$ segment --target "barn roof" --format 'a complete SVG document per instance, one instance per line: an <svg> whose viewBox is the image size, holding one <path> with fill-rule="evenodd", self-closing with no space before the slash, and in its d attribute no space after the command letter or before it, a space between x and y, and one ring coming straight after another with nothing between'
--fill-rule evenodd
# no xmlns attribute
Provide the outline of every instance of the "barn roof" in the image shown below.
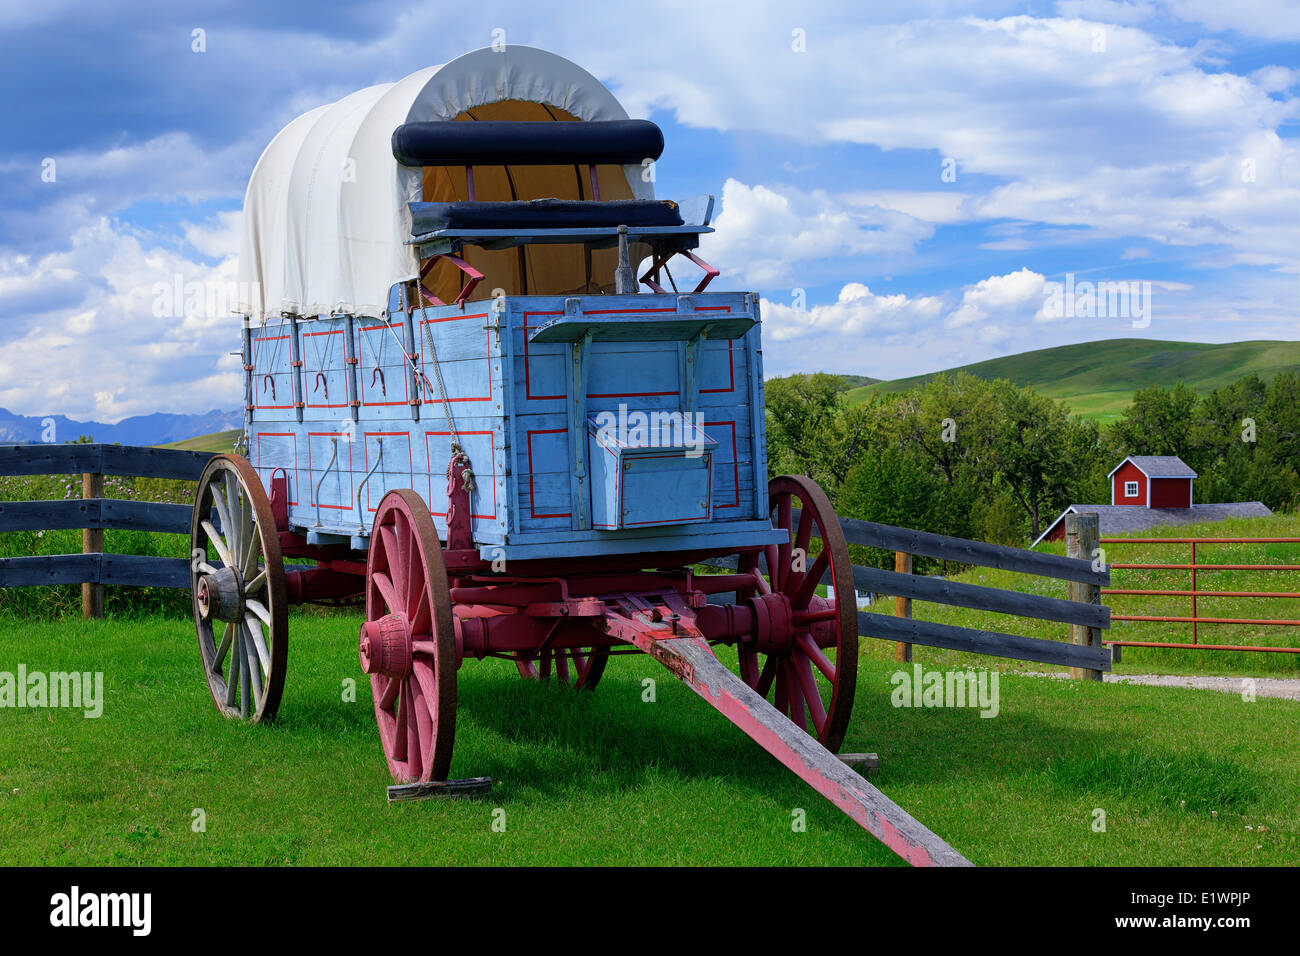
<svg viewBox="0 0 1300 956"><path fill-rule="evenodd" d="M386 310L391 286L415 277L420 267L414 247L406 244L411 228L410 202L422 199L423 168L403 166L393 156L392 135L400 125L471 118L467 111L496 104L526 115L497 117L508 119L560 119L557 113L583 121L627 120L627 113L600 81L568 60L538 49L511 45L498 50L482 49L419 71L396 82L369 87L298 116L271 141L254 168L245 197L239 272L241 300L235 310L257 323L287 313L305 315L334 313L379 316ZM644 181L640 166L622 167L633 199L653 199L653 186Z"/></svg>
<svg viewBox="0 0 1300 956"><path fill-rule="evenodd" d="M1177 456L1143 456L1133 455L1127 457L1108 474L1108 478L1112 476L1127 462L1131 462L1145 475L1149 478L1197 478L1198 474Z"/></svg>
<svg viewBox="0 0 1300 956"><path fill-rule="evenodd" d="M1047 527L1031 547L1042 541L1068 514L1096 513L1099 517L1100 532L1103 536L1150 530L1159 527L1211 522L1238 517L1267 517L1274 513L1259 501L1246 502L1197 504L1190 508L1152 508L1116 505L1071 504Z"/></svg>

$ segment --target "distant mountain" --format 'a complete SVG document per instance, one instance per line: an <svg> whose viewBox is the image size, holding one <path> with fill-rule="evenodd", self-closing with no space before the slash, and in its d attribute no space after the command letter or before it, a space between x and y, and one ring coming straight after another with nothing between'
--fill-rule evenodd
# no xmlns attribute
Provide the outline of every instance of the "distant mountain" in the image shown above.
<svg viewBox="0 0 1300 956"><path fill-rule="evenodd" d="M1004 378L1066 402L1076 414L1103 422L1117 419L1131 401L1134 390L1154 385L1170 387L1180 380L1203 395L1253 372L1267 381L1280 371L1300 367L1300 342L1259 341L1213 344L1129 338L1094 341L1026 352L946 370L946 375L962 371L987 379ZM850 401L863 401L872 391L895 392L915 388L939 372L854 388L848 393Z"/></svg>
<svg viewBox="0 0 1300 956"><path fill-rule="evenodd" d="M242 414L238 411L213 410L203 414L156 413L129 417L115 424L77 421L61 415L39 416L20 416L0 407L0 443L39 442L45 440L46 423L53 422L55 442L74 441L83 434L98 442L145 446L167 444L207 434L241 428Z"/></svg>

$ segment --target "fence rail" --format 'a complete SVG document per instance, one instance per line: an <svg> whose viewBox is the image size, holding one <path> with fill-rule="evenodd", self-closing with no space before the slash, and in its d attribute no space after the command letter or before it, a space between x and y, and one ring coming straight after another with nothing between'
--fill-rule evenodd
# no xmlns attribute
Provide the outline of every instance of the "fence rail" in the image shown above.
<svg viewBox="0 0 1300 956"><path fill-rule="evenodd" d="M911 566L903 557L917 555L1059 579L1094 592L1089 600L1067 600L856 565L852 566L856 589L896 597L899 613L894 616L862 611L858 615L860 635L897 642L900 660L910 659L910 645L914 644L1071 667L1090 676L1110 669L1110 655L1099 639L1101 630L1110 626L1110 609L1100 604L1100 586L1110 583L1109 571L1095 567L1091 560L1051 555L843 517L840 523L849 544L896 551L896 569ZM1068 624L1073 638L1083 643L1069 643L925 621L909 617L913 600ZM735 570L738 562L732 557L709 560L709 566ZM1084 515L1069 518L1091 518L1095 529L1096 516ZM822 583L830 581L829 570Z"/></svg>
<svg viewBox="0 0 1300 956"><path fill-rule="evenodd" d="M69 584L82 584L83 615L103 617L103 585L187 588L191 584L187 559L104 553L103 531L125 529L188 535L192 509L187 505L102 498L104 475L197 480L211 457L210 453L142 447L87 443L60 445L0 445L0 476L82 473L82 499L0 503L0 532L83 529L83 553L77 554L0 558L0 588Z"/></svg>
<svg viewBox="0 0 1300 956"><path fill-rule="evenodd" d="M1113 537L1101 539L1103 545L1188 545L1190 563L1114 563L1109 566L1115 569L1178 571L1190 571L1190 588L1149 589L1133 588L1105 588L1102 593L1110 595L1190 597L1191 615L1147 615L1115 614L1112 619L1118 621L1178 623L1190 623L1192 627L1192 643L1112 640L1105 642L1117 649L1128 646L1215 650L1233 650L1282 653L1300 653L1300 647L1284 647L1249 645L1205 644L1199 640L1198 626L1204 624L1238 624L1256 626L1279 626L1300 627L1300 620L1272 618L1231 618L1203 616L1198 611L1198 597L1217 597L1293 599L1300 598L1300 591L1247 591L1207 590L1198 588L1197 571L1300 571L1300 565L1275 564L1205 563L1197 562L1197 545L1300 543L1299 537L1232 537L1218 538L1196 537L1128 538Z"/></svg>

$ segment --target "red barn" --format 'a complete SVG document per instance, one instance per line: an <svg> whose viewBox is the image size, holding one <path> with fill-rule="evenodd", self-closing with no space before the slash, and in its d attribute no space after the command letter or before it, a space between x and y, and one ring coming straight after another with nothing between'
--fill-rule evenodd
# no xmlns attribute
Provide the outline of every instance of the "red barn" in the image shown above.
<svg viewBox="0 0 1300 956"><path fill-rule="evenodd" d="M1112 505L1129 505L1153 508L1191 508L1193 499L1192 483L1198 475L1177 456L1129 456L1109 473L1112 487Z"/></svg>
<svg viewBox="0 0 1300 956"><path fill-rule="evenodd" d="M1259 502L1213 503L1193 504L1193 483L1198 475L1177 456L1129 456L1110 472L1112 500L1110 505L1071 504L1043 532L1033 544L1046 540L1058 541L1064 537L1064 517L1072 513L1098 513L1101 534L1113 536L1161 527L1218 521L1232 517L1261 517L1271 515L1271 510Z"/></svg>

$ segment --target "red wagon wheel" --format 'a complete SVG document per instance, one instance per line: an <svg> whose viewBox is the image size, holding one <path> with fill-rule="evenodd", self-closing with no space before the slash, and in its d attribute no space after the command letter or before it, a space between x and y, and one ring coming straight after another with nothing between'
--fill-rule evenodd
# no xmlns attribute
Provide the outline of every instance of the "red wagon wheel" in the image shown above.
<svg viewBox="0 0 1300 956"><path fill-rule="evenodd" d="M740 556L740 571L753 571L757 587L738 596L749 603L773 637L769 641L747 640L738 644L741 677L797 725L813 733L822 745L834 752L840 747L850 718L856 685L858 648L855 592L847 543L828 499L817 484L803 476L780 476L769 482L769 497L773 526L791 532L788 543L767 546L764 553L769 576L759 574L759 555L755 551ZM829 571L830 579L825 596L817 594L818 585ZM810 554L814 538L821 542L817 555Z"/></svg>
<svg viewBox="0 0 1300 956"><path fill-rule="evenodd" d="M525 679L549 681L553 674L559 684L593 691L604 672L609 656L607 648L562 648L545 650L537 659L516 658L516 666Z"/></svg>
<svg viewBox="0 0 1300 956"><path fill-rule="evenodd" d="M374 520L367 562L366 617L360 632L360 656L363 670L370 675L375 712L383 750L395 782L404 783L446 779L452 757L457 699L455 635L451 601L438 535L425 502L411 489L389 491L381 501Z"/></svg>
<svg viewBox="0 0 1300 956"><path fill-rule="evenodd" d="M275 716L281 699L287 663L287 603L281 550L270 504L258 474L244 457L224 454L212 457L198 483L191 525L191 587L197 635L207 684L218 711L229 717L267 721Z"/></svg>

